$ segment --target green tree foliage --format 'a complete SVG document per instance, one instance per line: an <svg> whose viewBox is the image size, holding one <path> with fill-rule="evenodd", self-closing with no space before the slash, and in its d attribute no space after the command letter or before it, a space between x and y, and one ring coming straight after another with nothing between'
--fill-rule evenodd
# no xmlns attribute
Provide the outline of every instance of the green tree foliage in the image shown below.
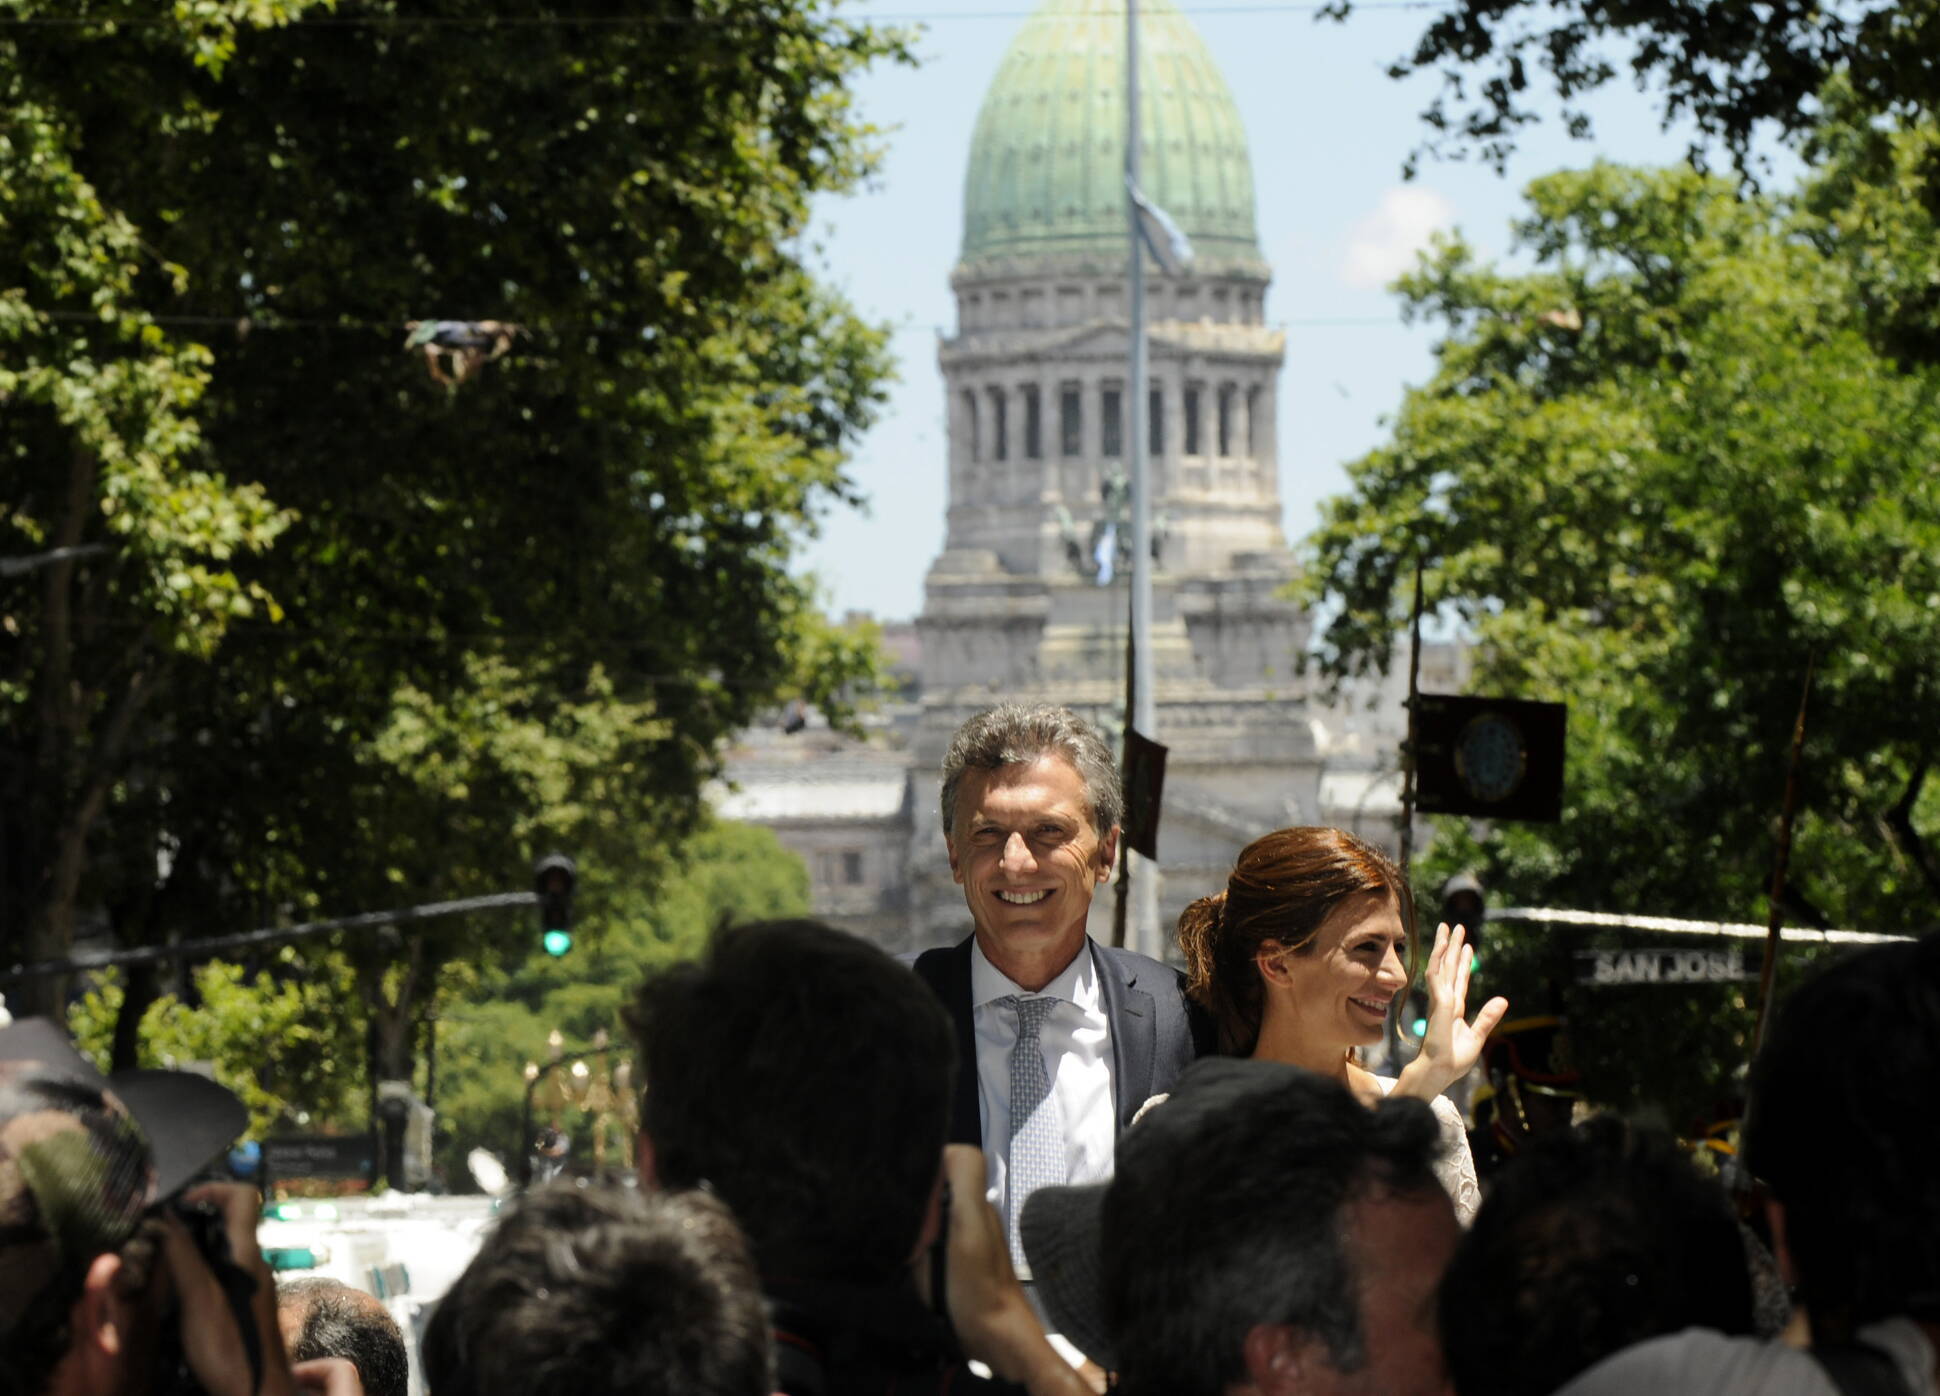
<svg viewBox="0 0 1940 1396"><path fill-rule="evenodd" d="M115 795L154 699L172 665L206 659L237 619L279 613L260 583L240 578L235 563L268 547L291 521L255 483L234 483L209 465L200 428L212 357L206 347L159 323L140 291L153 285L159 302L182 290L188 273L145 242L141 226L93 183L82 132L53 95L27 78L11 41L0 36L0 261L9 271L0 295L0 632L0 942L34 960L61 953L68 944L97 826Z"/></svg>
<svg viewBox="0 0 1940 1396"><path fill-rule="evenodd" d="M439 1169L453 1186L470 1187L464 1157L476 1146L516 1164L525 1063L549 1060L548 1035L555 1030L576 1050L606 1031L618 1061L632 1054L622 1012L643 979L697 953L719 923L807 914L808 872L765 828L709 820L675 851L654 860L654 882L611 868L590 868L577 907L574 949L560 959L543 954L529 913L481 932L521 948L491 960L454 960L438 972L432 1019L420 1049L413 1087L436 1098ZM343 1008L355 995L355 969L341 950L301 955L286 946L259 969L218 961L197 967L186 999L168 991L151 1000L142 1016L136 1065L155 1068L207 1062L248 1104L255 1139L290 1132L359 1132L369 1127L362 1023ZM111 974L92 984L68 1017L77 1042L106 1066L121 1014L125 990ZM569 1120L584 1155L592 1121L577 1115Z"/></svg>
<svg viewBox="0 0 1940 1396"><path fill-rule="evenodd" d="M1480 842L1451 826L1429 874L1477 864L1497 901L1726 919L1763 920L1789 746L1807 668L1815 664L1793 861L1790 921L1906 931L1934 924L1940 885L1932 844L1940 809L1928 779L1940 730L1939 375L1896 363L1874 348L1882 235L1861 242L1813 211L1844 206L1816 182L1799 201L1739 197L1732 185L1690 171L1603 166L1535 180L1517 236L1535 266L1507 272L1479 263L1459 238L1441 245L1400 291L1410 314L1448 327L1430 383L1407 394L1390 441L1350 467L1351 493L1334 503L1308 546L1307 598L1331 607L1321 634L1322 662L1337 673L1386 663L1407 576L1419 558L1430 595L1467 625L1479 643L1475 690L1563 700L1571 704L1566 811L1560 824L1499 829ZM1736 992L1602 998L1586 1046L1614 1064L1649 1034L1670 1041L1661 1070L1609 1083L1613 1095L1651 1091L1697 1110L1710 1081L1680 1081L1667 1064L1742 1062L1750 1021ZM1557 936L1520 984L1492 980L1517 964L1516 936L1497 930L1491 983L1514 989L1521 1009L1549 1007L1546 980L1567 980Z"/></svg>
<svg viewBox="0 0 1940 1396"><path fill-rule="evenodd" d="M844 81L899 43L795 0L526 7L513 23L481 0L338 4L217 0L173 10L21 2L0 39L0 264L23 269L0 294L0 552L88 548L0 580L0 814L7 924L35 958L63 953L82 909L100 906L125 942L519 886L531 856L554 843L641 874L693 824L722 739L780 697L801 696L838 712L874 671L871 640L827 625L789 564L819 512L853 498L844 452L873 414L887 370L883 338L810 276L800 246L811 198L868 170L871 134L852 121ZM346 943L389 1075L407 1070L417 1004L443 964L510 945L498 929L466 924L390 945ZM404 348L407 321L496 320L521 327L506 356L449 386Z"/></svg>
<svg viewBox="0 0 1940 1396"><path fill-rule="evenodd" d="M547 1036L556 1029L572 1047L585 1046L605 1029L618 1057L632 1055L621 1014L642 979L697 954L717 923L807 914L809 900L808 871L763 828L731 823L708 823L682 848L677 866L652 889L589 878L587 923L567 956L555 959L536 949L536 931L526 940L533 948L520 962L483 970L452 964L446 971L438 1028L438 1163L452 1187L467 1187L464 1158L473 1147L485 1147L514 1169L517 1160L524 1065L548 1061ZM591 1120L573 1120L581 1157L589 1140Z"/></svg>
<svg viewBox="0 0 1940 1396"><path fill-rule="evenodd" d="M206 1062L218 1078L238 1092L250 1112L250 1135L258 1140L274 1133L363 1119L360 1031L341 1005L351 992L351 976L341 957L302 960L286 949L266 968L252 973L236 963L208 962L194 969L190 1003L169 992L149 1003L141 1024L139 1067L168 1068ZM77 1043L106 1067L123 1003L124 989L112 975L93 984L68 1018Z"/></svg>
<svg viewBox="0 0 1940 1396"><path fill-rule="evenodd" d="M1538 103L1548 88L1563 102L1563 118L1576 136L1593 134L1582 99L1625 73L1662 102L1666 121L1688 116L1703 137L1718 139L1743 164L1761 128L1792 138L1811 133L1822 115L1821 90L1837 75L1867 115L1913 121L1934 115L1940 95L1929 57L1940 43L1940 5L1931 0L1723 0L1699 5L1667 0L1560 0L1450 0L1429 23L1412 49L1389 68L1395 78L1437 70L1444 89L1424 112L1430 152L1457 154L1474 151L1501 167L1523 128L1542 118ZM1930 198L1940 199L1939 165L1923 165L1920 179ZM1329 12L1338 19L1352 13L1352 0L1338 0Z"/></svg>

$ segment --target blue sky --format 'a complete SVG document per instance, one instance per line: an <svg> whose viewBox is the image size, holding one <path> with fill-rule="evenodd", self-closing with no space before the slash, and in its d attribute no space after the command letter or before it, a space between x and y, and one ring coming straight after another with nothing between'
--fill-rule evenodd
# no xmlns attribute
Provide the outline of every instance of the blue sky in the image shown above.
<svg viewBox="0 0 1940 1396"><path fill-rule="evenodd" d="M1596 140L1572 142L1553 121L1531 131L1505 177L1473 163L1425 163L1414 182L1402 182L1401 165L1424 134L1419 115L1438 87L1431 77L1400 84L1385 76L1384 66L1409 48L1434 11L1409 4L1359 8L1347 22L1316 21L1312 8L1254 0L1179 0L1219 62L1240 109L1251 145L1262 247L1275 272L1266 317L1288 333L1280 402L1281 482L1290 543L1317 522L1320 500L1345 488L1344 464L1383 440L1383 420L1430 370L1433 330L1401 325L1396 298L1384 288L1436 228L1456 226L1487 255L1505 255L1522 185L1538 174L1601 159L1662 164L1683 156L1685 137L1660 131L1656 103L1621 85L1595 104ZM919 68L881 67L856 83L861 118L885 129L886 160L866 190L818 204L813 235L819 271L870 319L894 324L900 378L883 418L860 445L852 473L871 501L867 512L837 511L803 553L833 612L866 611L890 620L920 611L923 575L942 544L946 442L935 345L956 323L948 280L961 240L962 182L972 128L986 88L1032 4L1027 0L863 0L842 6L847 15L922 26Z"/></svg>

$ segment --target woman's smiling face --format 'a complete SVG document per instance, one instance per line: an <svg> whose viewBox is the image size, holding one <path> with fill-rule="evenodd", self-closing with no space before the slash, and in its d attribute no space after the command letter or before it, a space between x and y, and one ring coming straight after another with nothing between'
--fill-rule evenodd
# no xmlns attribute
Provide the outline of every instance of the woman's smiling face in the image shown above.
<svg viewBox="0 0 1940 1396"><path fill-rule="evenodd" d="M1257 961L1269 995L1281 1000L1304 1039L1317 1048L1365 1045L1380 1041L1389 1004L1407 986L1407 936L1393 895L1380 891L1343 900L1321 924L1304 952L1291 952L1270 941Z"/></svg>

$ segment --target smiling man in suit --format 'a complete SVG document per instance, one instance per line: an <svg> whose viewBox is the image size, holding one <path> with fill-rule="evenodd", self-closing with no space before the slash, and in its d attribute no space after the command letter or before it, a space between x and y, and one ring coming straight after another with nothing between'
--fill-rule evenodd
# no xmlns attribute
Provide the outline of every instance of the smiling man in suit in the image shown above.
<svg viewBox="0 0 1940 1396"><path fill-rule="evenodd" d="M1095 730L1065 707L1005 704L976 713L956 733L943 763L942 818L953 877L963 888L975 931L956 945L917 956L913 968L942 998L956 1025L960 1062L950 1138L984 1148L992 1202L1004 1218L1020 1276L1028 1278L1017 1227L1026 1195L1040 1185L1097 1181L1110 1176L1116 1137L1150 1095L1167 1090L1206 1039L1202 1018L1187 1006L1180 973L1145 956L1096 944L1085 931L1092 894L1112 873L1123 799L1109 747Z"/></svg>

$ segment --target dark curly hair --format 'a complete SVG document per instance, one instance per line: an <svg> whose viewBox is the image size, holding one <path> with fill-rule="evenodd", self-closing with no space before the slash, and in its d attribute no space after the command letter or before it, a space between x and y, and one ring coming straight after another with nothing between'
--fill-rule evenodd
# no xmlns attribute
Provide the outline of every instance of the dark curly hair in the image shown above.
<svg viewBox="0 0 1940 1396"><path fill-rule="evenodd" d="M1700 1174L1667 1133L1638 1129L1607 1115L1573 1129L1536 1136L1499 1174L1441 1283L1440 1304L1444 1349L1452 1379L1460 1396L1544 1396L1603 1358L1636 1342L1696 1325L1736 1335L1752 1332L1752 1285L1742 1235L1721 1186Z"/></svg>
<svg viewBox="0 0 1940 1396"><path fill-rule="evenodd" d="M509 1209L433 1314L421 1350L428 1385L441 1396L601 1396L651 1392L674 1396L764 1396L775 1389L770 1334L757 1275L743 1235L721 1201L699 1192L644 1196L623 1187L589 1187L577 1180L557 1182L527 1194Z"/></svg>
<svg viewBox="0 0 1940 1396"><path fill-rule="evenodd" d="M1893 1315L1940 1321L1940 1116L1922 1091L1940 1076L1940 931L1909 942L1869 947L1797 988L1783 1008L1753 1069L1744 1138L1746 1164L1785 1207L1785 1241L1799 1276L1799 1297L1819 1342L1845 1340L1855 1328Z"/></svg>
<svg viewBox="0 0 1940 1396"><path fill-rule="evenodd" d="M1121 1138L1115 1175L1102 1200L1101 1249L1102 1301L1124 1396L1216 1396L1246 1382L1245 1337L1257 1325L1289 1325L1324 1345L1328 1363L1342 1373L1361 1372L1384 1335L1364 1329L1360 1296L1362 1260L1348 1209L1361 1199L1431 1197L1447 1207L1433 1170L1439 1147L1439 1129L1429 1107L1417 1100L1392 1097L1366 1109L1340 1084L1282 1063L1215 1059L1199 1062L1180 1079L1170 1099Z"/></svg>
<svg viewBox="0 0 1940 1396"><path fill-rule="evenodd" d="M1188 966L1188 995L1215 1018L1220 1053L1248 1055L1258 1039L1263 1015L1263 989L1256 961L1265 944L1276 943L1297 955L1307 953L1322 923L1339 905L1356 897L1385 894L1395 899L1414 960L1416 939L1414 901L1404 876L1385 854L1351 833L1328 827L1303 826L1280 829L1256 839L1241 852L1224 891L1191 903L1179 919L1177 939Z"/></svg>
<svg viewBox="0 0 1940 1396"><path fill-rule="evenodd" d="M630 1015L645 1073L642 1123L661 1183L677 1187L708 1186L734 1210L766 1274L876 1281L901 1272L916 1242L939 1169L955 1075L955 1047L948 1013L926 984L876 946L822 924L804 920L753 924L717 930L700 962L678 965L644 984Z"/></svg>

